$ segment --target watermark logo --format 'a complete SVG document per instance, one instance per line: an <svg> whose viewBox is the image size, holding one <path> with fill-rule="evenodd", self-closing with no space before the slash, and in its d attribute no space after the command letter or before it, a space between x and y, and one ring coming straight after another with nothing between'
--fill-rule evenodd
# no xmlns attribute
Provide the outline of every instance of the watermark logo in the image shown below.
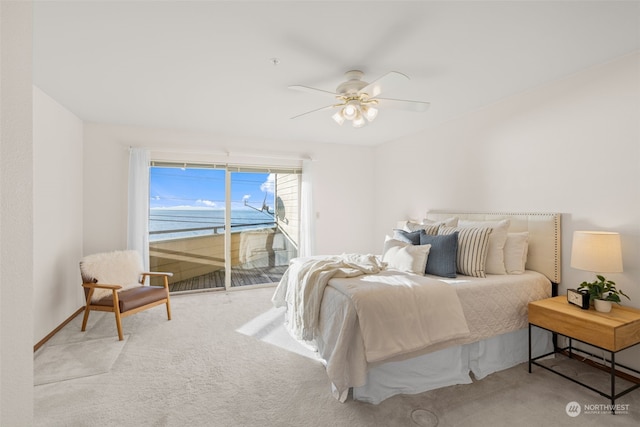
<svg viewBox="0 0 640 427"><path fill-rule="evenodd" d="M619 415L625 414L629 414L629 410L630 406L629 404L585 404L583 408L585 414L610 414L614 412Z"/></svg>
<svg viewBox="0 0 640 427"><path fill-rule="evenodd" d="M566 405L565 410L568 416L573 417L577 417L581 412L581 405L575 401L571 401Z"/></svg>
<svg viewBox="0 0 640 427"><path fill-rule="evenodd" d="M615 413L616 414L629 414L630 410L630 404L603 404L599 403L595 404L591 403L582 405L574 401L570 401L565 408L566 414L571 417L576 417L581 414L588 415L600 414L598 415Z"/></svg>

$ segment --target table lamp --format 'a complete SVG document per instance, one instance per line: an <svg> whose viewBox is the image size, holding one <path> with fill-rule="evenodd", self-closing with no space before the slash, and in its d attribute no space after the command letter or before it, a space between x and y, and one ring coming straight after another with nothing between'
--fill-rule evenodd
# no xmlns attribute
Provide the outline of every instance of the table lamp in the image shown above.
<svg viewBox="0 0 640 427"><path fill-rule="evenodd" d="M598 280L591 283L583 282L578 289L588 289L591 300L598 304L598 300L608 301L609 310L604 307L602 311L610 311L610 301L620 303L620 295L627 297L622 291L617 290L613 281L607 280L598 273L623 272L620 235L615 232L593 231L575 231L573 235L571 262L571 267L596 273Z"/></svg>

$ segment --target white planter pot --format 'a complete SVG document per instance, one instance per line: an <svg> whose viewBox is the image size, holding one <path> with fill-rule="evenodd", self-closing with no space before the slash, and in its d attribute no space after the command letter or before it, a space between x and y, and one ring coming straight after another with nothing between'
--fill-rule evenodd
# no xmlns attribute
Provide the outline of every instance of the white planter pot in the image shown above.
<svg viewBox="0 0 640 427"><path fill-rule="evenodd" d="M595 298L594 303L596 311L607 313L611 311L612 305L611 301L608 301L596 299Z"/></svg>

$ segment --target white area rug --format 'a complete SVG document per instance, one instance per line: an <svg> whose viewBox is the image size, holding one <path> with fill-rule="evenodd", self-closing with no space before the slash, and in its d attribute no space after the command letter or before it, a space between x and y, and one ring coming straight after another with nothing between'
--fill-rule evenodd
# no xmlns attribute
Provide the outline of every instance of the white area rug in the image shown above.
<svg viewBox="0 0 640 427"><path fill-rule="evenodd" d="M53 383L72 379L97 375L109 372L114 363L122 351L127 340L127 336L120 342L117 337L112 337L72 343L46 346L40 349L34 356L34 384L39 385Z"/></svg>

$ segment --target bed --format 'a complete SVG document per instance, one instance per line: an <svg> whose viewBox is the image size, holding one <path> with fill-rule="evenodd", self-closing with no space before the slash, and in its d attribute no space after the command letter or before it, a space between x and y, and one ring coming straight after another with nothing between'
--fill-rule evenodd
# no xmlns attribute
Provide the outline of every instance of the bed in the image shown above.
<svg viewBox="0 0 640 427"><path fill-rule="evenodd" d="M339 257L317 257L293 261L274 294L274 305L287 305L286 325L294 337L315 347L325 364L333 395L343 403L351 390L353 399L376 404L396 394L413 394L451 385L472 383L471 373L478 381L490 374L526 361L528 356L527 306L529 302L556 295L560 276L560 213L471 213L430 211L420 223L399 223L396 228L403 228L401 235L412 239L418 234L432 244L397 244L398 239L387 238L384 251L385 263L371 255L343 255ZM429 267L430 260L437 260L441 250L436 237L424 237L426 232L433 232L433 227L445 235L455 229L457 268L463 268L463 274L453 274ZM533 335L532 346L536 354L550 352L553 344L549 332L539 330ZM486 255L483 259L469 244L471 231L487 241L481 252ZM523 258L520 267L500 270L506 261L507 253ZM421 256L425 252L427 274L416 274ZM302 291L298 284L312 277L316 280ZM521 240L517 251L506 243L507 235L510 241ZM396 260L386 257L396 249ZM465 265L470 256L475 264ZM305 309L296 308L297 302Z"/></svg>

